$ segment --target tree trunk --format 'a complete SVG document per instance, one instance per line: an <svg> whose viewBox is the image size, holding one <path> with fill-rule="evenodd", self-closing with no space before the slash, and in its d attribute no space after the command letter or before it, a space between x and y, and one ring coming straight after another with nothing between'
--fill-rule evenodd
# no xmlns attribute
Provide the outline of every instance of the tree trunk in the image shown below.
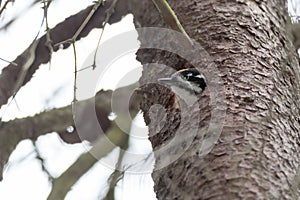
<svg viewBox="0 0 300 200"><path fill-rule="evenodd" d="M189 36L201 44L210 55L210 59L214 62L225 89L226 117L224 123L224 128L217 143L209 154L199 157L197 152L201 145L199 141L199 135L195 136L191 144L185 151L181 157L164 168L155 170L153 176L158 199L286 199L299 198L299 188L298 168L300 148L299 75L299 65L295 50L286 31L288 16L285 3L281 0L251 1L243 0L236 1L190 0L174 0L169 2ZM145 85L146 97L142 103L147 122L150 126L150 139L155 150L168 143L176 133L180 119L174 106L174 100L165 89L156 88L151 90ZM168 27L163 21L151 1L133 0L133 4L144 4L144 9L133 9L136 26L157 26ZM159 62L167 63L176 69L182 68L187 62L167 52L144 50L138 51L138 58L142 63ZM189 110L190 116L200 112L201 119L198 123L201 130L207 129L212 116L211 112L212 106L209 101L212 91L210 85L208 89L198 102L200 110ZM171 114L167 117L165 128L157 130L160 120L150 123L151 119L148 109L155 103L163 104ZM144 72L140 82L144 82L158 74L157 68L144 65ZM192 131L196 126L187 124L186 132ZM210 78L209 82L214 83L213 77L206 75ZM210 72L209 65L203 71ZM162 159L159 155L155 154L157 160ZM201 69L201 65L196 68Z"/></svg>

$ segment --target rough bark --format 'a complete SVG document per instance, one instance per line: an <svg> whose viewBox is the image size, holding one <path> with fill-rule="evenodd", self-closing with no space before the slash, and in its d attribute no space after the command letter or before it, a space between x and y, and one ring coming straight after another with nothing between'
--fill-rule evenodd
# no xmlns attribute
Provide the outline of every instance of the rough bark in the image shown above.
<svg viewBox="0 0 300 200"><path fill-rule="evenodd" d="M226 100L227 107L225 124L221 136L213 150L206 156L199 158L196 153L201 144L195 138L192 144L182 157L162 170L154 171L153 176L158 199L286 199L299 198L298 171L300 147L299 93L299 67L297 55L286 30L287 16L285 1L277 0L254 1L240 0L234 1L192 0L185 1L179 0L168 1L189 35L200 43L209 53L215 63L226 88ZM172 117L167 120L164 128L157 133L158 120L150 124L150 137L154 150L165 144L172 138L180 118ZM144 9L133 9L136 26L166 26L150 1L138 1L144 4ZM163 104L165 108L172 107L173 101L166 90L158 88L150 90L147 86L145 91L147 95L142 104L149 125L150 119L147 113L149 108L156 103ZM173 68L181 68L185 62L167 53L147 50L139 50L138 59L143 63L157 62L172 63ZM202 116L207 116L200 120L199 126L205 128L210 121L209 112L209 105L208 96L210 92L208 87L208 91L199 101L199 107ZM145 82L160 73L155 67L148 67L144 64L144 70L141 82ZM187 125L190 129L195 128L195 125Z"/></svg>

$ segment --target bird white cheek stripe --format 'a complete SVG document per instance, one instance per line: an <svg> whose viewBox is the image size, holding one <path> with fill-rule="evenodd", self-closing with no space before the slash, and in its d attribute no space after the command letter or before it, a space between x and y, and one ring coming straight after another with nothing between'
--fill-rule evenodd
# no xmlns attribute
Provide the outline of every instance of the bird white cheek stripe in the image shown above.
<svg viewBox="0 0 300 200"><path fill-rule="evenodd" d="M200 75L195 76L195 77L200 78L204 78L204 76L200 74Z"/></svg>

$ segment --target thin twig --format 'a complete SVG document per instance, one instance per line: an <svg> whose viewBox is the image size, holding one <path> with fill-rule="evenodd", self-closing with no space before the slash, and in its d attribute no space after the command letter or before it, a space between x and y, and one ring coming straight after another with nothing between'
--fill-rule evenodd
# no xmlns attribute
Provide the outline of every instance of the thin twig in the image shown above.
<svg viewBox="0 0 300 200"><path fill-rule="evenodd" d="M102 38L106 24L106 19L103 26L103 27L101 31L100 37L99 38L97 44L96 50L94 56L93 63L92 68L93 66L93 71L96 67L96 56L99 48L100 42ZM103 0L99 0L99 3L103 3Z"/></svg>
<svg viewBox="0 0 300 200"><path fill-rule="evenodd" d="M90 12L84 21L79 28L72 37L68 39L58 43L53 46L56 47L57 47L61 45L62 44L68 43L72 43L76 40L78 36L86 26L92 17L93 15L101 4L102 2L102 0L98 0L100 1L95 2L95 4Z"/></svg>
<svg viewBox="0 0 300 200"><path fill-rule="evenodd" d="M54 178L48 170L45 165L45 161L43 157L42 157L38 148L37 149L36 141L33 142L34 149L36 153L36 157L41 163L42 171L43 171L47 174L49 179L50 179L51 182Z"/></svg>
<svg viewBox="0 0 300 200"><path fill-rule="evenodd" d="M45 45L48 47L50 56L51 57L54 50L53 50L51 37L50 36L50 30L48 20L48 9L50 5L50 3L53 1L45 0L43 2L44 6L43 4L44 13L44 17L46 24L46 40ZM51 67L51 59L49 62L49 70Z"/></svg>
<svg viewBox="0 0 300 200"><path fill-rule="evenodd" d="M18 66L18 64L14 62L6 60L7 59L0 58L0 60L1 60L10 64L15 65L13 66Z"/></svg>
<svg viewBox="0 0 300 200"><path fill-rule="evenodd" d="M116 4L118 0L113 0L112 4L108 9L106 12L106 18L103 24L103 28L101 32L100 36L98 40L96 50L94 55L93 66L92 64L93 70L96 68L96 58L99 48L100 43L103 36L104 31L107 24L111 16L114 12L114 9Z"/></svg>
<svg viewBox="0 0 300 200"><path fill-rule="evenodd" d="M115 166L115 170L110 176L108 180L109 182L109 189L106 195L103 199L104 200L114 200L115 198L115 194L114 196L115 190L115 188L118 182L124 178L124 176L125 170L122 170L122 162L124 158L125 152L124 150L120 149L120 151L119 155L118 160ZM129 139L128 137L127 140Z"/></svg>
<svg viewBox="0 0 300 200"><path fill-rule="evenodd" d="M40 33L43 26L45 19L47 21L45 17L45 9L46 5L45 5L45 1L41 2L44 3L44 6L42 7L44 10L44 18L43 16L42 20L39 30L34 39L34 40L38 40L37 39Z"/></svg>
<svg viewBox="0 0 300 200"><path fill-rule="evenodd" d="M1 15L6 8L6 6L7 6L10 1L11 3L11 0L7 0L3 6L0 11L0 17Z"/></svg>
<svg viewBox="0 0 300 200"><path fill-rule="evenodd" d="M77 82L77 60L76 51L75 42L73 42L72 45L73 46L74 60L75 71L74 75L75 73L74 78L74 91L73 98L73 102L76 102L76 98Z"/></svg>
<svg viewBox="0 0 300 200"><path fill-rule="evenodd" d="M100 43L101 40L104 32L105 27L107 23L105 22L103 26L103 30L102 28L100 36L97 43L97 45L96 50L94 54L93 65L92 64L93 71L96 67L96 58L98 51Z"/></svg>
<svg viewBox="0 0 300 200"><path fill-rule="evenodd" d="M89 68L94 67L92 66L89 66L82 68L77 71L78 72L83 71Z"/></svg>
<svg viewBox="0 0 300 200"><path fill-rule="evenodd" d="M188 35L183 27L180 22L175 13L166 0L152 0L152 1L164 19L167 24L171 26L170 27L177 31L181 32L190 42L192 45L193 43L191 39Z"/></svg>

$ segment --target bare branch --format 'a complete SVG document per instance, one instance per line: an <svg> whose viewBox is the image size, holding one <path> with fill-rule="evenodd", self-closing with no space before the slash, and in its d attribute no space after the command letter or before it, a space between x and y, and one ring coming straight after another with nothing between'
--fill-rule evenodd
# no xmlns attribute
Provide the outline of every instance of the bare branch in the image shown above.
<svg viewBox="0 0 300 200"><path fill-rule="evenodd" d="M4 4L0 11L0 17L1 15L6 8L6 6L7 6L10 1L11 3L11 0L7 0Z"/></svg>
<svg viewBox="0 0 300 200"><path fill-rule="evenodd" d="M91 142L95 141L100 136L92 131L90 135L83 135L79 136L76 130L70 133L65 129L70 126L75 127L73 119L73 115L71 106L67 106L62 108L43 112L32 117L23 118L1 123L0 126L0 176L0 180L2 180L2 174L3 168L11 153L19 142L24 139L30 139L34 140L41 135L51 132L57 132L64 141L68 143L75 143L80 142L83 140L87 140ZM98 120L103 131L105 132L111 124L107 117L111 111L111 101L112 91L100 91L95 98L95 108ZM137 83L116 90L115 92L117 95L115 99L122 104L123 94L127 94L135 88L137 87ZM139 102L138 95L135 101L130 102L129 110L135 112L138 108ZM87 105L93 103L93 98L80 102ZM82 113L82 115L89 114L91 113ZM86 119L83 115L82 120Z"/></svg>
<svg viewBox="0 0 300 200"><path fill-rule="evenodd" d="M11 64L17 66L17 64L15 63L2 58L0 58L0 60L2 60L3 61Z"/></svg>
<svg viewBox="0 0 300 200"><path fill-rule="evenodd" d="M128 139L128 134L121 131L115 123L108 131L105 137L101 137L96 143L90 151L86 153L81 155L74 164L70 166L68 170L62 174L59 178L54 180L51 192L48 197L48 200L64 199L67 193L83 174L87 172L97 161L104 157L109 153L117 146L124 146L124 143L127 143Z"/></svg>
<svg viewBox="0 0 300 200"><path fill-rule="evenodd" d="M119 154L118 160L115 167L115 171L112 173L110 178L109 179L109 189L106 195L103 199L106 200L110 200L115 199L115 188L117 184L124 176L124 170L122 170L122 162L124 158L125 152L121 150ZM128 137L127 140L129 139ZM128 141L127 142L128 144Z"/></svg>
<svg viewBox="0 0 300 200"><path fill-rule="evenodd" d="M38 40L37 41L37 46L35 50L35 58L32 64L29 68L27 72L24 80L21 85L16 89L18 89L27 83L31 78L33 74L38 69L41 64L46 63L50 61L51 57L47 43L47 34L51 35L52 42L55 44L59 43L73 37L87 17L94 6L89 6L89 7L70 17L52 29ZM20 55L10 64L2 70L2 74L0 76L0 106L6 104L9 98L13 95L16 83L15 83L18 78L23 65L27 62L29 58L24 54L29 51L27 49ZM88 35L90 31L94 28L102 28L106 18L105 10L106 12L110 7L114 0L108 0L104 5L102 3L76 38L77 41ZM115 12L110 18L108 23L112 24L122 19L121 18L129 12L128 1L122 0L123 1L118 1L115 7ZM63 48L67 48L71 44L64 44ZM53 51L57 51L59 49L57 46L53 48ZM16 63L19 66L15 66Z"/></svg>
<svg viewBox="0 0 300 200"><path fill-rule="evenodd" d="M77 67L78 69L77 64L77 56L75 43L73 42L72 44L74 56L74 79L73 94L73 102L76 102L76 97L77 81Z"/></svg>
<svg viewBox="0 0 300 200"><path fill-rule="evenodd" d="M185 36L192 44L192 41L181 24L175 13L166 0L152 0L156 7L159 11L161 15L167 24L173 29L180 32L185 35Z"/></svg>
<svg viewBox="0 0 300 200"><path fill-rule="evenodd" d="M92 17L99 7L101 5L102 1L102 0L96 2L95 3L88 15L78 29L72 37L65 40L54 45L56 47L60 46L62 44L70 43L74 43L79 35L89 22Z"/></svg>
<svg viewBox="0 0 300 200"><path fill-rule="evenodd" d="M110 8L107 10L106 14L106 18L104 23L103 24L103 28L101 32L100 37L99 37L96 49L94 56L93 64L92 66L94 70L96 67L96 56L98 52L99 48L99 45L103 35L105 28L105 27L107 24L111 16L114 12L115 6L118 0L113 0L113 3L112 3ZM100 0L101 2L103 1L101 0Z"/></svg>

